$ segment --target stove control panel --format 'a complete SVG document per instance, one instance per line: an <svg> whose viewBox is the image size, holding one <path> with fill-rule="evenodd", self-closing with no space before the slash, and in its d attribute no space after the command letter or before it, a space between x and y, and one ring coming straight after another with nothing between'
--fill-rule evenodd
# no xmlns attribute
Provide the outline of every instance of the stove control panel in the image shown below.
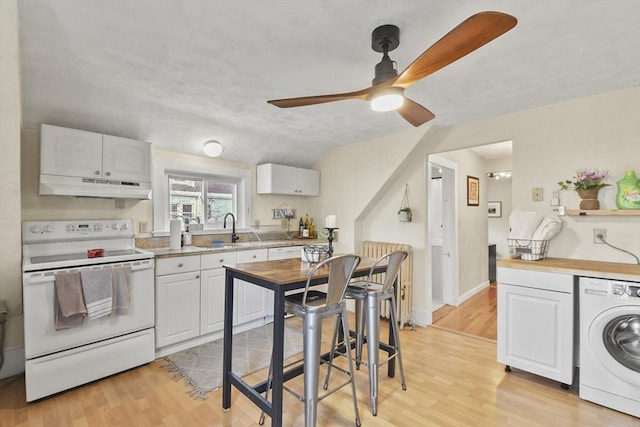
<svg viewBox="0 0 640 427"><path fill-rule="evenodd" d="M93 239L105 239L112 238L133 237L133 219L118 219L116 220L44 221L34 221L24 222L22 227L23 239L23 243L28 243L64 240Z"/></svg>

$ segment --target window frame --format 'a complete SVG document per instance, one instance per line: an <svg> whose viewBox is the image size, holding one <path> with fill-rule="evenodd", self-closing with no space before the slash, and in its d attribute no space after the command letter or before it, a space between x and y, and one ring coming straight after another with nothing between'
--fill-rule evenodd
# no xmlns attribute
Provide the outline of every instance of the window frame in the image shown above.
<svg viewBox="0 0 640 427"><path fill-rule="evenodd" d="M170 207L169 188L169 175L175 175L206 179L215 179L232 182L237 186L236 216L236 229L246 228L251 221L251 196L252 170L232 167L215 165L198 159L154 157L153 180L152 184L153 196L153 236L168 236L169 228ZM222 230L222 228L209 226L205 223L203 232L209 233Z"/></svg>

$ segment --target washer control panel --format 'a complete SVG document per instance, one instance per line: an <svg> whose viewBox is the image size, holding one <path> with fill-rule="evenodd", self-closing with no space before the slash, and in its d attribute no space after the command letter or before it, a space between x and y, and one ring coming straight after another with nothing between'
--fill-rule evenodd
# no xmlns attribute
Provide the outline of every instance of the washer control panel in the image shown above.
<svg viewBox="0 0 640 427"><path fill-rule="evenodd" d="M638 285L620 282L612 282L612 286L611 290L614 297L625 298L640 298L640 283L636 284Z"/></svg>

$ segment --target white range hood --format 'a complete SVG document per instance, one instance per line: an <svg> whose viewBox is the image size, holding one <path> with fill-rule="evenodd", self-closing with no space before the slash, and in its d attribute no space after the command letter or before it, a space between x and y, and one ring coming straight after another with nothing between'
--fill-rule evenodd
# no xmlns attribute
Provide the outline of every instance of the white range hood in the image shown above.
<svg viewBox="0 0 640 427"><path fill-rule="evenodd" d="M152 190L150 182L139 182L97 179L92 179L40 174L39 195L54 195L84 197L110 198L119 199L151 199Z"/></svg>

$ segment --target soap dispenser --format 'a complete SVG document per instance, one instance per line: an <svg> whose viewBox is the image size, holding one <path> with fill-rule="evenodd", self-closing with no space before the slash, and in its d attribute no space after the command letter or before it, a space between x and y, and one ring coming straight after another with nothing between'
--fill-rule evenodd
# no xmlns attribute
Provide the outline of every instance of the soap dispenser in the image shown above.
<svg viewBox="0 0 640 427"><path fill-rule="evenodd" d="M190 246L192 243L192 239L191 235L189 231L189 227L187 224L185 227L185 232L183 233L183 237L182 242L183 240L183 245L181 246Z"/></svg>

